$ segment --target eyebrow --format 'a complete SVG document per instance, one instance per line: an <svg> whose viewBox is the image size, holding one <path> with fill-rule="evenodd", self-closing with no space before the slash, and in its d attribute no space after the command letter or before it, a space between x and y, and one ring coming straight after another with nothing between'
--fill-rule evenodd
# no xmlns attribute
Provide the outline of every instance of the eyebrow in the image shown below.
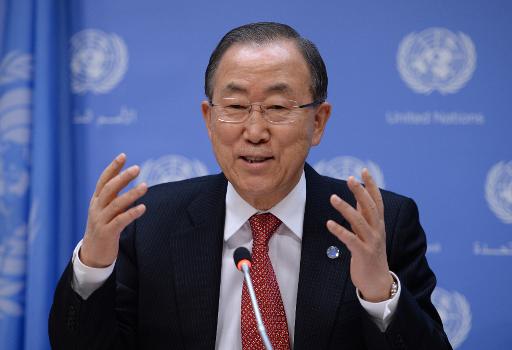
<svg viewBox="0 0 512 350"><path fill-rule="evenodd" d="M241 92L239 93L247 92L247 90L243 87L232 82L230 82L226 87L221 90L224 92Z"/></svg>
<svg viewBox="0 0 512 350"><path fill-rule="evenodd" d="M292 90L288 84L284 83L278 83L269 87L265 90L267 93L270 92L275 92L288 93L292 92Z"/></svg>
<svg viewBox="0 0 512 350"><path fill-rule="evenodd" d="M277 83L265 89L266 94L267 93L277 92L284 93L290 93L293 91L292 90L288 84L284 83ZM246 93L247 89L233 82L231 82L227 84L227 86L222 91L227 92L234 93L232 92Z"/></svg>

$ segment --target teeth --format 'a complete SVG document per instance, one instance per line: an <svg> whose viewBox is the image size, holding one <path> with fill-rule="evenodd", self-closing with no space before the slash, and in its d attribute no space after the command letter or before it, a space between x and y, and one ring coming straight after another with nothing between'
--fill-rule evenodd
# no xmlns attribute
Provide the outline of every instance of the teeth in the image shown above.
<svg viewBox="0 0 512 350"><path fill-rule="evenodd" d="M249 163L262 162L266 160L267 158L251 157L244 157Z"/></svg>

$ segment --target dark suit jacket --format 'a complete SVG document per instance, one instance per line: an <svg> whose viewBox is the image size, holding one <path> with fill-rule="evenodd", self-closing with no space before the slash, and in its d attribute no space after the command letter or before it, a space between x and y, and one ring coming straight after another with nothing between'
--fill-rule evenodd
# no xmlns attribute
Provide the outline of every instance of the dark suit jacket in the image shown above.
<svg viewBox="0 0 512 350"><path fill-rule="evenodd" d="M153 186L141 201L146 204L147 212L124 231L120 243L120 252L114 272L104 285L84 301L71 289L72 265L68 266L57 287L49 321L49 335L54 349L214 349L216 335L227 180L220 174ZM321 176L306 164L307 192L296 313L294 349L450 349L440 318L429 298L437 282L425 259L426 242L424 233L419 223L417 208L412 200L383 190L389 268L397 274L401 282L402 290L395 316L385 333L381 333L357 300L355 288L350 279L350 253L344 245L326 229L325 222L331 218L348 227L348 223L330 206L329 197L334 192L355 206L355 201L345 182ZM326 249L332 245L339 246L341 254L339 259L330 260L326 255Z"/></svg>

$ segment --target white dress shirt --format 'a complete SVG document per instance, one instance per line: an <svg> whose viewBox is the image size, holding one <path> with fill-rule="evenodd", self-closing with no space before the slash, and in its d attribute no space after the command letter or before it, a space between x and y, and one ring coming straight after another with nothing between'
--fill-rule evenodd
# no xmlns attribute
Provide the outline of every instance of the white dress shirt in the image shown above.
<svg viewBox="0 0 512 350"><path fill-rule="evenodd" d="M236 248L242 246L252 250L252 234L248 220L253 215L260 212L241 198L232 185L228 182L226 197L226 210L222 259L219 307L216 340L216 349L241 349L241 327L240 323L241 309L241 295L243 283L243 274L236 269L233 259L233 253ZM287 319L290 338L290 344L293 348L296 302L299 277L301 246L306 197L306 182L304 172L298 184L294 188L284 199L268 211L280 219L282 224L269 240L269 254L280 290ZM87 299L94 291L100 287L113 271L115 262L111 266L101 269L86 267L77 256L82 242L79 242L73 253L73 264L74 276L72 282L72 287L83 299ZM396 275L391 273L398 283L398 291L394 298L380 303L373 303L365 301L356 293L362 305L377 325L381 331L385 331L391 320L397 305L401 289L400 283Z"/></svg>

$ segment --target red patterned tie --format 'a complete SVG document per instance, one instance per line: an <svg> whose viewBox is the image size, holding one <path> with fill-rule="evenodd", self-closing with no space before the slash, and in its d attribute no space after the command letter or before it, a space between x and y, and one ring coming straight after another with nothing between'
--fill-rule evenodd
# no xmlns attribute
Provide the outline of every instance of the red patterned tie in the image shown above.
<svg viewBox="0 0 512 350"><path fill-rule="evenodd" d="M253 215L249 220L253 234L252 263L251 276L260 310L262 315L263 321L274 350L290 350L289 337L286 316L278 284L274 272L268 253L268 243L272 235L280 225L281 221L276 217L269 213ZM242 292L241 311L241 323L242 345L243 350L264 349L263 342L259 334L257 325L246 284L244 283Z"/></svg>

